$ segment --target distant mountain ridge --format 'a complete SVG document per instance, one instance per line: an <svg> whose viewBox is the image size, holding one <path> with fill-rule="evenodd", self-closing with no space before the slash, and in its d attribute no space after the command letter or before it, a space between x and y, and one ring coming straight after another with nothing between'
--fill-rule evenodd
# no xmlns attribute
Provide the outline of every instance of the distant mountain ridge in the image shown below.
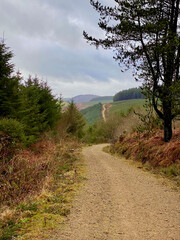
<svg viewBox="0 0 180 240"><path fill-rule="evenodd" d="M88 102L95 98L100 97L98 95L94 95L89 94L85 95L79 95L72 98L72 100L76 103Z"/></svg>
<svg viewBox="0 0 180 240"><path fill-rule="evenodd" d="M113 100L113 96L99 96L101 97L94 98L90 101L102 101L109 100Z"/></svg>
<svg viewBox="0 0 180 240"><path fill-rule="evenodd" d="M74 101L74 103L85 103L94 101L98 101L113 100L113 96L101 96L90 94L85 94L81 95L78 95L72 98L66 98L62 99L66 102L69 102Z"/></svg>
<svg viewBox="0 0 180 240"><path fill-rule="evenodd" d="M88 102L95 98L97 98L100 96L96 95L89 94L85 94L83 95L79 95L72 98L66 99L63 100L68 102L73 101L75 102L73 103L79 103Z"/></svg>

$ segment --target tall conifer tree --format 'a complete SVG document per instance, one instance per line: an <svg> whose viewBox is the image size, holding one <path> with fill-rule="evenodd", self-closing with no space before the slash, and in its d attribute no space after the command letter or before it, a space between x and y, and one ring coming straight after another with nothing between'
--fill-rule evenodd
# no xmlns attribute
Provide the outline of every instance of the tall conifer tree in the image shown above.
<svg viewBox="0 0 180 240"><path fill-rule="evenodd" d="M136 70L137 79L144 79L144 87L148 95L157 114L162 120L164 124L164 141L168 142L172 137L172 121L176 116L180 114L180 77L179 73L180 63L180 32L179 25L180 21L179 17L180 11L180 0L114 0L115 4L115 7L107 7L103 5L98 1L90 0L91 5L100 13L99 27L106 32L105 39L98 39L90 36L84 31L84 37L93 45L97 47L101 46L106 49L113 48L116 50L116 54L115 59L121 64L125 64L127 68L133 65Z"/></svg>
<svg viewBox="0 0 180 240"><path fill-rule="evenodd" d="M19 81L20 79L18 73L16 76L14 73L14 66L11 62L11 60L13 56L13 54L5 44L2 40L0 43L0 117L13 117L16 115L18 104L19 106L19 100L18 96L19 92Z"/></svg>

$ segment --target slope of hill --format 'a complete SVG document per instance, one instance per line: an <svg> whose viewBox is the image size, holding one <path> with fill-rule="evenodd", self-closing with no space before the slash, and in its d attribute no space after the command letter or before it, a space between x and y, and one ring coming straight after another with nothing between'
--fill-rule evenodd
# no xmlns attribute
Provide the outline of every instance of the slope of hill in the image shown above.
<svg viewBox="0 0 180 240"><path fill-rule="evenodd" d="M71 98L62 98L63 102L70 102L71 100Z"/></svg>
<svg viewBox="0 0 180 240"><path fill-rule="evenodd" d="M139 108L143 108L145 101L144 99L135 99L131 100L128 100L111 103L113 102L111 100L107 101L106 100L99 102L95 101L91 101L86 103L81 103L77 104L80 110L83 114L88 123L88 124L92 125L93 124L98 120L102 118L102 113L101 115L102 108L102 104L108 105L108 108L106 108L105 116L111 116L111 114L116 113L123 114L121 113L126 114L129 110L132 107L136 109Z"/></svg>
<svg viewBox="0 0 180 240"><path fill-rule="evenodd" d="M143 106L145 103L145 99L130 99L132 100L128 100L120 101L112 103L112 107L110 109L110 113L122 113L126 114L129 109L133 107L134 108L143 108Z"/></svg>
<svg viewBox="0 0 180 240"><path fill-rule="evenodd" d="M100 101L98 102L105 101L113 101L113 96L103 96L95 98L94 98L90 101Z"/></svg>
<svg viewBox="0 0 180 240"><path fill-rule="evenodd" d="M83 114L89 125L93 125L96 121L102 118L102 114L101 113L102 109L102 105L103 104L99 103L95 105L82 110L81 111L82 115Z"/></svg>
<svg viewBox="0 0 180 240"><path fill-rule="evenodd" d="M99 103L95 101L91 101L87 103L82 103L81 106L86 105L86 108L82 109L81 111L83 114L88 123L88 124L92 125L93 124L98 120L102 118L102 104L103 104L109 107L106 107L105 115L110 117L112 114L116 113L123 114L121 113L126 114L132 106L134 109L143 108L145 101L144 99L134 99L132 100L128 100L117 102L112 103L112 101L106 101L105 100L100 103ZM88 104L94 104L92 103L97 103L94 105L88 106ZM108 103L110 102L110 104Z"/></svg>
<svg viewBox="0 0 180 240"><path fill-rule="evenodd" d="M104 104L108 103L112 103L112 100L105 100L97 101L91 100L93 101L78 103L76 103L76 107L77 106L79 110L82 110L95 105L99 103Z"/></svg>
<svg viewBox="0 0 180 240"><path fill-rule="evenodd" d="M71 99L72 101L73 99L74 103L79 103L88 102L95 98L100 97L98 95L94 95L88 94L86 95L80 95L76 96Z"/></svg>

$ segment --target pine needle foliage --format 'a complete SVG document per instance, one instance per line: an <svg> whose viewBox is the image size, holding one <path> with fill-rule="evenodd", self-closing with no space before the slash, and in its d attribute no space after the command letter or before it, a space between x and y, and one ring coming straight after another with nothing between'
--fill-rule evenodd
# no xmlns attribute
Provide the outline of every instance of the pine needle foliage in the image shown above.
<svg viewBox="0 0 180 240"><path fill-rule="evenodd" d="M19 92L19 82L20 80L18 75L14 74L14 66L11 62L13 55L12 51L7 47L3 41L1 41L0 44L0 118L3 117L14 117L18 108L19 104L18 94Z"/></svg>
<svg viewBox="0 0 180 240"><path fill-rule="evenodd" d="M10 137L14 137L13 132L9 132L6 127L10 122L15 123L11 126L18 126L22 125L26 137L24 139L24 144L30 144L36 141L41 133L44 131L47 131L54 127L60 119L61 115L61 102L58 98L54 97L50 88L46 82L41 81L36 77L32 78L30 75L26 82L21 76L20 72L14 74L14 66L11 61L13 56L13 54L2 40L0 43L0 121L4 118L6 120L2 120L1 129L0 129L2 134L6 134ZM18 135L17 131L21 129L18 127L15 132ZM15 121L11 121L12 118Z"/></svg>
<svg viewBox="0 0 180 240"><path fill-rule="evenodd" d="M85 119L84 119L83 115L77 108L74 102L72 101L68 106L64 114L64 120L66 124L66 129L67 133L69 133L75 135L80 138L83 136L83 129L86 123Z"/></svg>

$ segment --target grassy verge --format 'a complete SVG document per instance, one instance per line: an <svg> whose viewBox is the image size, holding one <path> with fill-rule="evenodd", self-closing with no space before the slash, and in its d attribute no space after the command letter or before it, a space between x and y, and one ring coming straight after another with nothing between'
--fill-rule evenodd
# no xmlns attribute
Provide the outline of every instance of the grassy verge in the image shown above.
<svg viewBox="0 0 180 240"><path fill-rule="evenodd" d="M29 186L26 190L26 194L19 193L20 198L11 199L11 194L15 195L15 192L11 191L11 187L7 188L8 193L1 204L0 213L0 240L19 239L48 239L56 228L63 224L70 212L73 197L79 187L82 183L84 171L83 162L80 152L81 146L76 140L69 139L67 140L62 140L58 143L46 143L45 147L42 142L31 151L31 156L27 151L20 154L18 159L23 157L23 162L30 166L28 168L24 166L24 172L33 171L31 177L38 177L37 181L26 179L31 175L24 176L23 181L20 178L19 182ZM6 184L10 184L9 179L11 179L7 176ZM38 172L42 172L39 176L34 174ZM19 192L20 188L15 191ZM17 173L16 176L21 177Z"/></svg>
<svg viewBox="0 0 180 240"><path fill-rule="evenodd" d="M180 143L180 132L178 131L175 132L172 140L168 143L164 143L162 137L162 132L158 130L150 133L144 132L140 134L135 133L120 137L119 141L109 147L106 151L119 156L123 156L127 159L131 159L139 163L138 167L143 169L148 170L156 174L158 174L171 180L180 188L180 147L179 149Z"/></svg>

